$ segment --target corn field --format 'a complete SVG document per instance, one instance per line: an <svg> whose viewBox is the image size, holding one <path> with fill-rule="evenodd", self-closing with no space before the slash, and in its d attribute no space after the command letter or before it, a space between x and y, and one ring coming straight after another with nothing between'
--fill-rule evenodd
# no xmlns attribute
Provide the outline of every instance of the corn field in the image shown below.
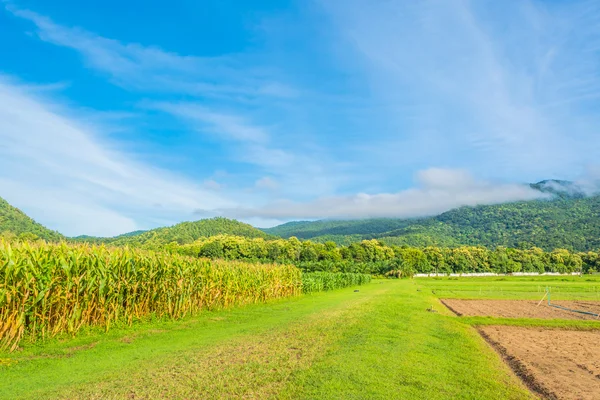
<svg viewBox="0 0 600 400"><path fill-rule="evenodd" d="M367 274L353 273L342 273L320 272L313 272L311 273L302 273L302 289L303 293L310 293L322 291L326 291L353 286L361 285L371 282L371 275Z"/></svg>
<svg viewBox="0 0 600 400"><path fill-rule="evenodd" d="M0 240L0 349L14 350L25 337L32 340L64 333L74 334L86 326L101 326L108 330L111 325L117 322L129 323L148 316L179 318L204 310L265 301L271 299L301 294L302 283L300 270L292 266L268 264L252 264L230 261L212 261L126 248L108 248L100 246L35 243L10 243Z"/></svg>

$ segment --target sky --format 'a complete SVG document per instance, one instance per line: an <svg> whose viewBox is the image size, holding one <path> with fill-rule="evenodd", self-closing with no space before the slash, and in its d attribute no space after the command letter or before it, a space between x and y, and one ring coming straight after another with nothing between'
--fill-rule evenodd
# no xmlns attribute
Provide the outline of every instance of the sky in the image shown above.
<svg viewBox="0 0 600 400"><path fill-rule="evenodd" d="M549 0L453 0L431 1L395 0L204 0L144 1L0 0L0 196L48 227L70 236L85 234L107 236L216 216L235 218L262 228L297 219L430 216L460 206L535 199L541 195L523 184L548 179L566 179L594 185L600 176L600 5L599 1Z"/></svg>

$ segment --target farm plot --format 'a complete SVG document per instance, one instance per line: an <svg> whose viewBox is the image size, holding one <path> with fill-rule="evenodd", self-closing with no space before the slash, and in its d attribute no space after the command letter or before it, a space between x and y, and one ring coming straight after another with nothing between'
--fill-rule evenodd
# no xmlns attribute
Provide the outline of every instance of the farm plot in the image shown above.
<svg viewBox="0 0 600 400"><path fill-rule="evenodd" d="M509 318L561 319L588 320L599 320L598 317L591 314L600 314L600 302L594 301L553 301L552 304L566 308L589 312L590 314L585 314L549 306L545 301L538 305L538 302L529 300L494 300L480 299L476 300L472 299L441 299L442 303L457 315L462 316L485 316Z"/></svg>
<svg viewBox="0 0 600 400"><path fill-rule="evenodd" d="M430 290L440 301L466 324L472 325L534 393L545 399L600 399L600 347L596 345L600 339L600 286L597 277L541 277L513 277L442 279L420 280L421 290Z"/></svg>
<svg viewBox="0 0 600 400"><path fill-rule="evenodd" d="M590 400L600 398L600 346L595 345L600 341L600 331L572 331L556 329L530 328L510 326L487 326L479 328L481 334L503 357L530 388L545 398L556 399L575 399Z"/></svg>

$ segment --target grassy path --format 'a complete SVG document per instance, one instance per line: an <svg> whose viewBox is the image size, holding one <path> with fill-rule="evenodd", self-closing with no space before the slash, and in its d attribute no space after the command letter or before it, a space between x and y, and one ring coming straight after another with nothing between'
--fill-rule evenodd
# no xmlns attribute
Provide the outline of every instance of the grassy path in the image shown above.
<svg viewBox="0 0 600 400"><path fill-rule="evenodd" d="M449 315L431 294L419 292L412 281L390 281L363 286L358 293L350 289L226 311L208 313L180 322L145 324L104 334L92 334L63 342L56 341L11 354L0 354L0 398L109 398L122 399L189 398L390 399L426 398L431 399L528 399L530 395L470 326ZM432 313L424 311L432 304L440 313Z"/></svg>

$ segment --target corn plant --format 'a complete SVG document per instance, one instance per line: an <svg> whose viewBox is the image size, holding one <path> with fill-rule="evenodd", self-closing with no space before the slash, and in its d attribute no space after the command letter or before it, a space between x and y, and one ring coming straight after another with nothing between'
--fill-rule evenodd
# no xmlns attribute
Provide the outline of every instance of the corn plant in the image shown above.
<svg viewBox="0 0 600 400"><path fill-rule="evenodd" d="M204 310L265 301L271 299L300 294L302 285L301 272L293 266L269 264L250 264L232 261L215 261L129 248L110 248L82 244L12 243L0 241L0 348L14 350L25 336L33 340L63 333L76 334L83 326L101 326L108 330L116 321L129 323L152 315L176 319Z"/></svg>
<svg viewBox="0 0 600 400"><path fill-rule="evenodd" d="M353 286L362 285L371 282L371 275L367 274L351 273L340 273L320 272L302 273L302 289L303 293L310 293L322 291L326 291Z"/></svg>

